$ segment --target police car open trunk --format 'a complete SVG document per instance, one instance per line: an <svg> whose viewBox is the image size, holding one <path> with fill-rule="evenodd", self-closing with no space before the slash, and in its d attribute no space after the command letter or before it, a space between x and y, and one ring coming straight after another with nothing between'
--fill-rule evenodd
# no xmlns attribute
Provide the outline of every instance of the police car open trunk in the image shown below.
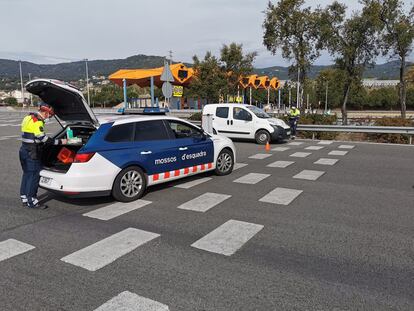
<svg viewBox="0 0 414 311"><path fill-rule="evenodd" d="M44 146L42 153L42 161L45 168L51 170L65 172L70 168L72 162L68 159L62 162L61 154L62 148L66 148L66 154L73 152L74 154L84 146L99 126L99 122L86 101L81 91L73 86L61 81L46 79L38 79L30 81L26 85L26 90L31 93L38 96L44 102L52 107L59 122L62 126L62 130L53 137L56 139L67 138L67 131L70 126L73 136L77 138L73 144L65 145L52 145Z"/></svg>

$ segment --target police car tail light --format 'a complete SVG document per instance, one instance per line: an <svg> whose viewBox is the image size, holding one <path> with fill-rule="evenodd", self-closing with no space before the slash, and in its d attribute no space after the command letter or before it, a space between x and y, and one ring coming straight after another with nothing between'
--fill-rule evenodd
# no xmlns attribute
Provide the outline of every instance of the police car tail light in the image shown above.
<svg viewBox="0 0 414 311"><path fill-rule="evenodd" d="M76 163L85 163L89 161L94 155L96 153L84 153L80 154L76 154L74 161Z"/></svg>

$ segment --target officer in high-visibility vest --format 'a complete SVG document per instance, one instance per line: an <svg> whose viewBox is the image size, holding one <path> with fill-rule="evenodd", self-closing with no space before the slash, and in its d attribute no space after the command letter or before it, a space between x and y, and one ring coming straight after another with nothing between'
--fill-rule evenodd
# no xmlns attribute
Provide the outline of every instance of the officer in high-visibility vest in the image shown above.
<svg viewBox="0 0 414 311"><path fill-rule="evenodd" d="M288 114L289 114L289 121L291 129L291 138L294 139L295 139L296 135L296 131L297 125L300 115L300 110L298 109L294 106L292 106Z"/></svg>
<svg viewBox="0 0 414 311"><path fill-rule="evenodd" d="M42 103L40 105L37 113L31 113L24 118L21 125L22 139L22 144L19 153L20 162L23 170L23 174L21 183L20 194L22 204L30 208L38 208L43 209L48 207L40 203L37 198L37 194L40 176L39 174L42 168L41 159L41 153L43 145L52 144L66 144L67 140L65 139L55 140L45 135L44 127L45 121L54 115L54 111L49 105Z"/></svg>

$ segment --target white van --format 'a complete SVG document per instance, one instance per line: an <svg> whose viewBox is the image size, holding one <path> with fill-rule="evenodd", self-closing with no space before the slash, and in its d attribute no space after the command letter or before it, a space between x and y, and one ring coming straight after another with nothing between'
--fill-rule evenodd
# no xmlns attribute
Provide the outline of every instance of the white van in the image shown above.
<svg viewBox="0 0 414 311"><path fill-rule="evenodd" d="M255 106L251 105L227 103L222 103L218 104L208 104L203 109L203 117L210 115L212 116L212 123L213 133L223 135L230 138L249 139L254 139L259 144L266 144L266 142L277 141L282 141L290 138L291 133L290 128L283 120L271 117L263 110Z"/></svg>

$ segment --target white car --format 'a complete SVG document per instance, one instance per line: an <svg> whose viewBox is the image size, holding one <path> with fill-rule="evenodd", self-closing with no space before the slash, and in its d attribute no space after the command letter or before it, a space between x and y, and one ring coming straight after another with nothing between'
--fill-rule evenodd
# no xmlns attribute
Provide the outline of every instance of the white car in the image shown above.
<svg viewBox="0 0 414 311"><path fill-rule="evenodd" d="M66 124L54 138L66 138L68 126L75 137L70 141L74 144L62 146L51 145L44 148L42 158L44 168L40 173L40 186L45 189L67 195L84 196L111 195L117 200L125 202L136 200L144 194L146 187L208 171L214 171L218 175L226 175L232 172L236 156L236 149L231 140L225 137L206 134L203 130L188 122L176 118L163 115L147 115L111 116L99 121L87 104L81 92L72 86L56 80L38 79L29 82L25 87L29 92L40 97L43 101L53 107L58 118Z"/></svg>
<svg viewBox="0 0 414 311"><path fill-rule="evenodd" d="M255 106L251 105L227 103L222 103L218 104L211 104L205 105L202 112L203 116L210 115L212 116L212 121L213 133L221 134L231 138L246 139L253 139L259 144L265 144L272 141L282 141L290 138L291 133L290 126L280 119L270 117L265 111Z"/></svg>

